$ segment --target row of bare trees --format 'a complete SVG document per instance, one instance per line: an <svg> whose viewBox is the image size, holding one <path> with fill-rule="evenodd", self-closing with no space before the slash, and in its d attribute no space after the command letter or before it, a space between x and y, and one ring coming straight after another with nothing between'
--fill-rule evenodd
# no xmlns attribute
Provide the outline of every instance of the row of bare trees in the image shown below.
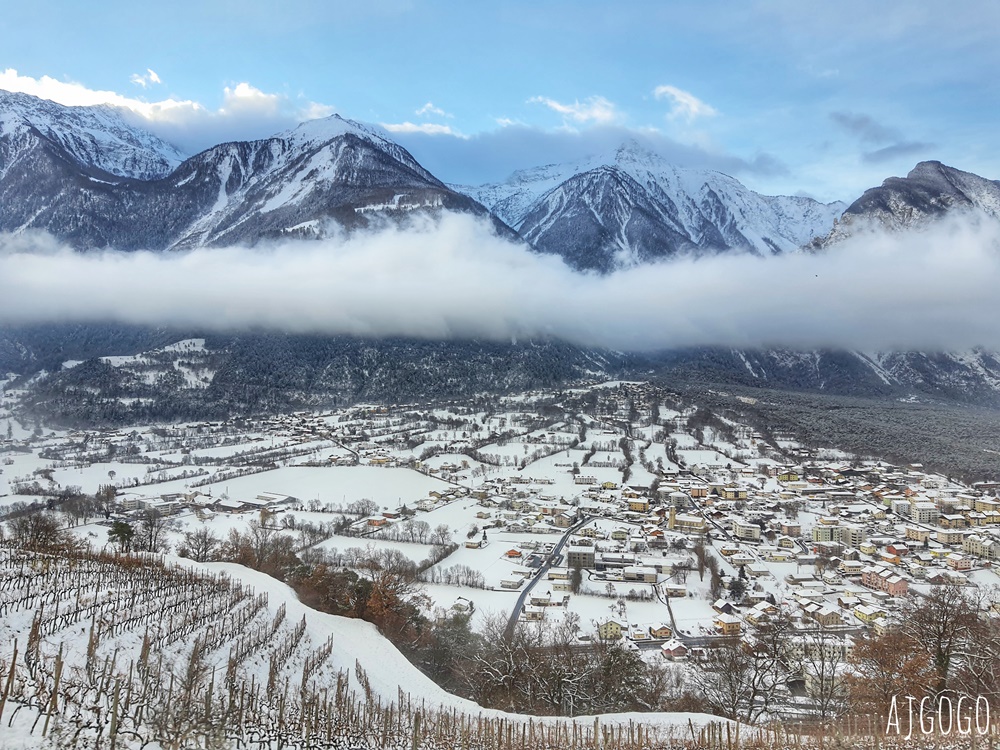
<svg viewBox="0 0 1000 750"><path fill-rule="evenodd" d="M490 615L459 667L469 692L479 704L514 712L570 716L625 711L654 711L663 709L671 675L665 665L649 665L635 652L615 643L596 641L583 643L577 638L582 629L578 617L570 612L565 618L533 622L519 622L512 632L506 633L506 617Z"/></svg>
<svg viewBox="0 0 1000 750"><path fill-rule="evenodd" d="M977 588L945 585L908 601L896 622L880 630L847 633L841 628L827 628L816 624L806 627L796 626L784 612L750 628L744 637L720 641L691 669L689 688L705 698L716 713L752 724L768 716L787 696L786 685L801 680L808 701L799 705L801 711L824 721L848 714L886 717L895 697L913 696L916 700L959 695L982 696L992 703L1000 698L1000 625L994 615L991 594Z"/></svg>

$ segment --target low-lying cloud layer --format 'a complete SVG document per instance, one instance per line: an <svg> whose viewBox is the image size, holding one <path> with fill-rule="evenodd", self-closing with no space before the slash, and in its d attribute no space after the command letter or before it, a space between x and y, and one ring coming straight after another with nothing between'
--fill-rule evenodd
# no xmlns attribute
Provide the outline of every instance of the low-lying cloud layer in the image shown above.
<svg viewBox="0 0 1000 750"><path fill-rule="evenodd" d="M184 253L75 253L43 235L0 236L0 323L84 320L229 330L256 327L293 332L436 338L484 338L500 340L553 336L580 344L631 350L711 345L747 347L898 349L962 349L979 345L1000 349L1000 223L985 219L945 222L925 231L892 235L868 233L818 255L798 254L766 259L743 255L688 259L632 269L603 277L576 274L555 257L537 254L495 236L484 222L462 215L445 215L441 220L338 240L290 242L265 248L202 249Z"/></svg>

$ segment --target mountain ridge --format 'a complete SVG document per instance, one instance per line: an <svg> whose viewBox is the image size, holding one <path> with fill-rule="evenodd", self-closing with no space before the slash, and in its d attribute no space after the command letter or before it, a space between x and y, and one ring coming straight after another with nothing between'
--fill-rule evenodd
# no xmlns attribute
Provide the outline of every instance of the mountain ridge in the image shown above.
<svg viewBox="0 0 1000 750"><path fill-rule="evenodd" d="M936 220L958 213L979 212L994 219L1000 219L1000 181L992 180L945 165L938 161L921 161L904 177L888 177L879 186L868 189L856 200L849 205L829 233L810 242L811 249L829 248L857 234L869 231L896 231L923 227Z"/></svg>
<svg viewBox="0 0 1000 750"><path fill-rule="evenodd" d="M25 94L0 90L0 134L9 134L23 138L31 131L54 146L58 146L81 167L98 169L114 177L144 180L167 176L186 156L177 148L147 131L130 124L118 109L109 105L69 107Z"/></svg>
<svg viewBox="0 0 1000 750"><path fill-rule="evenodd" d="M605 272L690 253L749 252L764 256L797 251L815 237L827 233L846 205L838 201L826 205L809 198L785 196L762 196L746 188L736 179L717 171L679 168L632 140L612 151L567 164L555 164L517 171L503 182L472 186L453 186L482 203L517 231L536 249L561 255L575 269ZM619 210L623 204L638 208L636 215ZM588 219L582 227L573 225L580 215Z"/></svg>
<svg viewBox="0 0 1000 750"><path fill-rule="evenodd" d="M156 157L164 142L129 125L111 108L94 109L65 107L24 95L6 95L0 103L0 231L44 230L76 249L168 250L258 242L292 237L317 238L332 232L362 228L381 220L395 221L414 212L437 214L446 209L492 218L487 210L471 199L451 190L419 164L405 149L369 127L335 116L305 123L266 139L222 143L176 163ZM117 146L127 141L135 153L123 160L115 149L110 157L92 143L110 142ZM101 128L106 122L110 135L102 139L67 135L79 130L86 135ZM126 169L143 149L147 156L143 170ZM495 231L513 237L508 227L494 220Z"/></svg>
<svg viewBox="0 0 1000 750"><path fill-rule="evenodd" d="M306 123L263 140L219 144L173 165L157 141L147 141L109 108L66 108L46 102L29 118L24 108L41 101L25 95L1 95L0 100L0 231L45 230L77 249L168 250L241 244L280 238L317 238L329 231L360 228L418 212L462 211L493 220L498 232L514 240L518 236L501 219L509 219L538 251L558 254L577 270L607 272L677 256L734 250L766 256L809 248L828 249L865 225L905 230L956 212L979 211L1000 219L1000 183L934 162L920 162L906 177L890 177L852 203L835 224L833 218L843 204L822 204L806 198L757 195L723 173L676 168L634 144L572 165L550 165L516 173L508 181L459 192L430 173L407 151L374 128L336 116ZM641 374L646 367L714 372L716 377L815 390L850 389L897 398L913 391L991 405L1000 405L1000 356L992 352L851 352L710 349L634 359L603 351L543 342L533 349L469 342L439 345L348 341L281 344L273 338L245 338L212 394L243 409L276 402L282 383L291 382L306 404L315 398L393 397L553 383L593 375ZM79 359L162 344L169 332L148 329L0 327L0 358L6 369L27 374L71 358L78 338ZM72 388L53 397L65 400L85 380L87 369L53 378L53 388ZM280 362L297 362L286 378L272 368ZM252 375L260 382L253 394L238 381ZM93 366L93 378L107 378L106 368ZM493 371L489 378L476 375L476 366ZM118 377L111 390L118 392L127 384ZM815 233L828 222L833 226L823 236ZM71 137L78 124L87 137ZM105 138L90 132L108 126ZM111 144L109 155L100 153L101 144ZM569 247L582 236L584 249ZM266 366L255 371L255 356Z"/></svg>

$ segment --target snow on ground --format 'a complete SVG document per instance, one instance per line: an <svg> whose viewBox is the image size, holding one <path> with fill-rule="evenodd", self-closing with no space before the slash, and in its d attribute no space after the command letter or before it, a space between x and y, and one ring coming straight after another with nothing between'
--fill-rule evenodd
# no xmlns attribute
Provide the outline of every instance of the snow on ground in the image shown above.
<svg viewBox="0 0 1000 750"><path fill-rule="evenodd" d="M736 464L737 462L714 450L698 449L690 449L678 448L678 455L687 465L717 465Z"/></svg>
<svg viewBox="0 0 1000 750"><path fill-rule="evenodd" d="M201 352L205 351L205 339L201 338L186 339L163 347L161 351L174 353Z"/></svg>
<svg viewBox="0 0 1000 750"><path fill-rule="evenodd" d="M428 495L431 490L442 490L450 488L450 484L409 469L362 466L339 467L290 467L223 481L208 485L206 489L214 489L216 493L224 492L233 498L244 497L255 497L262 492L275 491L296 497L305 502L316 499L321 505L345 505L357 500L370 499L386 509L394 509L403 504L412 504Z"/></svg>
<svg viewBox="0 0 1000 750"><path fill-rule="evenodd" d="M330 553L341 552L352 548L377 552L387 550L393 550L399 552L412 562L417 563L429 558L433 549L431 545L407 542L390 541L373 537L350 537L337 535L315 545L311 549Z"/></svg>
<svg viewBox="0 0 1000 750"><path fill-rule="evenodd" d="M448 693L413 666L370 623L318 612L301 603L289 587L265 575L234 564L220 563L201 564L187 563L209 571L219 571L250 585L259 593L268 593L269 609L286 604L288 621L296 622L305 615L308 634L313 642L322 644L330 634L334 636L334 649L330 660L333 667L349 672L352 688L361 691L354 670L356 661L366 669L372 688L384 697L395 701L401 691L426 701L427 705L487 717L503 717L526 722L529 717L484 708L473 702ZM665 730L687 731L689 720L697 726L719 721L718 717L705 714L671 713L630 713L602 715L599 719L602 724L635 722ZM568 721L560 717L532 717L532 721L545 723ZM577 717L572 721L592 726L594 717ZM458 593L468 590L452 588Z"/></svg>
<svg viewBox="0 0 1000 750"><path fill-rule="evenodd" d="M663 469L667 471L672 470L677 471L680 467L674 462L667 457L666 446L661 443L654 443L645 450L647 460L652 461L655 466L662 462Z"/></svg>
<svg viewBox="0 0 1000 750"><path fill-rule="evenodd" d="M692 597L684 598L671 598L670 605L677 627L682 633L689 633L693 635L700 635L703 628L710 628L710 623L716 614L708 600L698 592ZM697 579L697 573L688 578L689 590L691 587L691 578ZM706 584L708 577L706 572Z"/></svg>
<svg viewBox="0 0 1000 750"><path fill-rule="evenodd" d="M480 631L488 618L499 617L506 620L519 595L520 591L508 590L498 590L438 584L423 584L424 589L436 607L449 609L460 597L471 602L474 607L470 625L474 631Z"/></svg>
<svg viewBox="0 0 1000 750"><path fill-rule="evenodd" d="M506 556L507 551L518 550L518 545L528 540L527 534L508 534L488 532L489 543L486 547L471 549L464 546L464 539L456 539L462 546L446 559L436 565L433 569L442 570L458 565L466 565L482 573L487 588L500 589L503 580L521 577L514 572L524 568L523 560L531 553L522 550L522 557L513 559ZM558 537L552 537L553 542Z"/></svg>
<svg viewBox="0 0 1000 750"><path fill-rule="evenodd" d="M64 486L79 486L83 492L90 494L96 493L102 485L115 484L120 485L127 484L129 480L134 479L141 481L147 478L148 465L142 464L125 464L117 462L109 463L101 462L84 466L55 469L51 475L57 484ZM149 494L159 494L159 488L149 488ZM143 494L143 489L139 487L134 489ZM114 472L113 480L108 472ZM186 467L190 469L195 467Z"/></svg>
<svg viewBox="0 0 1000 750"><path fill-rule="evenodd" d="M669 437L676 442L678 449L695 449L698 445L697 439L691 434L684 432L672 432Z"/></svg>

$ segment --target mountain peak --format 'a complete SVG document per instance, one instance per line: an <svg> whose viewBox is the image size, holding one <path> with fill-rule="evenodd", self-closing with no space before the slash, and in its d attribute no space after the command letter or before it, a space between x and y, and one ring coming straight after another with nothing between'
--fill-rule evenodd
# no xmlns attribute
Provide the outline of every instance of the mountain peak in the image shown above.
<svg viewBox="0 0 1000 750"><path fill-rule="evenodd" d="M907 175L907 179L917 179L929 175L942 173L944 171L956 171L937 160L925 160L917 163L913 169Z"/></svg>
<svg viewBox="0 0 1000 750"><path fill-rule="evenodd" d="M327 117L305 121L290 130L283 133L279 136L299 143L328 141L347 134L356 135L371 140L385 140L361 124L344 118L336 113Z"/></svg>
<svg viewBox="0 0 1000 750"><path fill-rule="evenodd" d="M266 139L220 143L178 164L156 149L170 149L152 135L129 125L127 113L110 107L67 107L20 94L0 97L0 231L44 230L76 247L156 250L255 243L264 240L323 237L327 231L353 230L383 219L397 222L412 214L449 210L485 215L483 207L447 189L404 149L373 128L335 115L308 122Z"/></svg>
<svg viewBox="0 0 1000 750"><path fill-rule="evenodd" d="M813 244L818 248L823 248L873 227L893 231L922 226L937 219L960 212L977 211L1000 219L1000 184L972 173L963 171L934 160L920 162L904 177L889 177L880 186L871 188L846 209L843 218L830 234Z"/></svg>
<svg viewBox="0 0 1000 750"><path fill-rule="evenodd" d="M614 162L621 162L644 161L652 158L658 160L662 158L651 149L643 145L636 138L628 138L620 144L614 153Z"/></svg>
<svg viewBox="0 0 1000 750"><path fill-rule="evenodd" d="M95 168L114 176L146 180L166 176L185 158L177 148L130 121L127 110L105 104L92 106L72 107L23 93L0 90L0 138L10 138L35 132L86 169Z"/></svg>
<svg viewBox="0 0 1000 750"><path fill-rule="evenodd" d="M843 203L821 204L810 199L762 196L748 189L736 179L714 170L677 167L639 139L630 138L608 151L571 163L518 171L502 183L462 189L516 229L538 250L562 255L574 267L605 272L687 252L714 253L732 249L764 255L796 251L815 237L828 232L844 207Z"/></svg>

